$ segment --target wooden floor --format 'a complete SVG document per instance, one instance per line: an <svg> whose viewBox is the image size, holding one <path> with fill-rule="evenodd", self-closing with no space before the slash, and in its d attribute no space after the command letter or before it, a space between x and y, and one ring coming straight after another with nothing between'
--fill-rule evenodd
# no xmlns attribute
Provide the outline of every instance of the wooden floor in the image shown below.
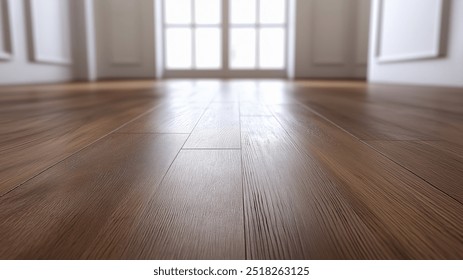
<svg viewBox="0 0 463 280"><path fill-rule="evenodd" d="M361 82L331 81L178 81L136 81L0 88L0 259L463 259L463 89L407 86L367 85Z"/></svg>

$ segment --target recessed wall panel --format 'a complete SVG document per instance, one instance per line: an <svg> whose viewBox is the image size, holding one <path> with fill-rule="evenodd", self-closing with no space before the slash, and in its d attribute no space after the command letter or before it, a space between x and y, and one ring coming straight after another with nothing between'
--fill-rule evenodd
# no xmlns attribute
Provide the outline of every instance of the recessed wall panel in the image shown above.
<svg viewBox="0 0 463 280"><path fill-rule="evenodd" d="M378 36L378 43L377 56L380 61L397 61L438 57L441 53L440 47L443 0L381 0L380 4Z"/></svg>
<svg viewBox="0 0 463 280"><path fill-rule="evenodd" d="M141 36L142 20L141 22L142 12L141 1L114 0L110 0L108 5L110 16L110 34L111 62L114 64L141 64L141 45L142 43Z"/></svg>
<svg viewBox="0 0 463 280"><path fill-rule="evenodd" d="M71 63L71 37L70 20L69 16L70 6L69 0L30 0L30 24L32 39L32 48L34 61L44 63L68 64Z"/></svg>
<svg viewBox="0 0 463 280"><path fill-rule="evenodd" d="M9 60L12 54L11 35L11 26L10 17L9 4L8 0L0 0L0 60Z"/></svg>
<svg viewBox="0 0 463 280"><path fill-rule="evenodd" d="M313 62L316 64L344 64L346 57L346 46L348 45L346 33L348 25L347 10L348 8L347 1L343 0L314 0L313 3L312 15L313 19L313 28L314 28L312 37L313 45Z"/></svg>

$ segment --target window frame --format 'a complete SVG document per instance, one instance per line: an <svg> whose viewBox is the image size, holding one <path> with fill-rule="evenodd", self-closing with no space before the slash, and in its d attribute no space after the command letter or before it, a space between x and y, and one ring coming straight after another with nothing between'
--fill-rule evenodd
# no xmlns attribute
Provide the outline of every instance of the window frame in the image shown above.
<svg viewBox="0 0 463 280"><path fill-rule="evenodd" d="M261 2L266 0L256 0L256 22L248 24L230 24L231 15L230 0L221 0L221 23L217 24L197 24L194 19L195 15L195 0L191 0L191 23L187 24L167 24L165 18L164 2L170 0L159 0L160 18L161 29L162 49L162 69L163 77L168 78L288 78L288 53L289 45L290 0L285 0L285 22L282 24L276 24L260 23L260 8ZM195 29L199 27L218 27L221 31L221 58L222 60L221 67L217 69L195 69ZM239 28L254 28L256 31L256 68L234 69L230 67L230 31L232 27ZM166 60L167 56L166 47L166 29L172 27L190 28L192 35L191 45L192 57L192 68L188 69L168 69ZM283 28L285 33L284 38L284 67L279 69L259 68L259 42L260 30L263 28L273 28L271 27Z"/></svg>

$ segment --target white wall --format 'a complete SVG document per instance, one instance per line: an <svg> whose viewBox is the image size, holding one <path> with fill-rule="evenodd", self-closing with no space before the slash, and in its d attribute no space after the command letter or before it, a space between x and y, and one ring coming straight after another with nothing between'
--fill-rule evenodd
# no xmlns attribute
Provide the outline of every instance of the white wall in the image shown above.
<svg viewBox="0 0 463 280"><path fill-rule="evenodd" d="M98 55L98 78L155 78L155 56L154 37L155 33L154 24L154 0L95 0L96 32Z"/></svg>
<svg viewBox="0 0 463 280"><path fill-rule="evenodd" d="M295 55L296 59L295 70L296 78L364 78L366 74L366 67L368 55L368 47L370 4L370 0L298 0L296 6L296 46Z"/></svg>
<svg viewBox="0 0 463 280"><path fill-rule="evenodd" d="M401 83L430 85L463 86L463 1L459 0L448 1L444 0L373 0L373 7L372 11L369 72L369 81L374 82Z"/></svg>
<svg viewBox="0 0 463 280"><path fill-rule="evenodd" d="M5 10L4 5L0 5L0 84L54 82L67 81L72 79L89 80L112 78L154 78L156 74L155 39L155 0L9 0L11 13ZM338 77L365 77L368 40L369 0L296 0L295 56L294 71L288 71L297 78ZM25 2L31 4L31 14ZM0 0L5 4L8 0Z"/></svg>
<svg viewBox="0 0 463 280"><path fill-rule="evenodd" d="M369 8L370 0L297 0L296 7L295 59L294 74L295 78L314 77L365 77L368 52L368 40ZM95 7L96 14L98 54L98 75L103 78L132 77L154 77L155 73L154 16L153 0L98 0Z"/></svg>
<svg viewBox="0 0 463 280"><path fill-rule="evenodd" d="M0 69L0 84L38 83L51 82L60 82L72 80L73 76L70 23L70 13L69 0L28 0L24 1L14 0L0 0Z"/></svg>
<svg viewBox="0 0 463 280"><path fill-rule="evenodd" d="M11 14L8 2L4 0L0 0L0 60L10 60L12 52L11 29Z"/></svg>

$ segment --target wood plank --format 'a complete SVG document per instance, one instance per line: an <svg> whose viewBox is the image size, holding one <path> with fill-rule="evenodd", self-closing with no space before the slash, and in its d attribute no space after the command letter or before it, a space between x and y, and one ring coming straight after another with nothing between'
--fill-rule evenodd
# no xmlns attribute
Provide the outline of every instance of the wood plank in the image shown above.
<svg viewBox="0 0 463 280"><path fill-rule="evenodd" d="M359 138L367 140L443 140L450 141L463 138L463 112L458 104L463 104L460 97L462 92L454 89L440 89L424 87L411 87L379 86L375 85L343 88L334 83L314 88L296 87L296 99L315 110Z"/></svg>
<svg viewBox="0 0 463 280"><path fill-rule="evenodd" d="M117 220L117 230L125 233L130 225L130 219L144 208L155 191L186 139L187 135L168 135L114 134L107 137L34 178L0 199L0 259L76 259L81 258L87 247L101 232L107 222ZM109 240L112 236L106 236Z"/></svg>
<svg viewBox="0 0 463 280"><path fill-rule="evenodd" d="M144 113L148 111L158 104L159 100L146 93L121 96L117 94L112 95L106 94L95 96L86 94L82 97L72 97L68 98L67 93L61 93L53 101L37 97L35 103L28 99L18 104L10 109L2 106L3 110L0 114L2 121L0 128L0 158L4 159L0 162L0 196L48 168Z"/></svg>
<svg viewBox="0 0 463 280"><path fill-rule="evenodd" d="M356 209L352 195L346 192L346 185L324 168L321 162L307 155L295 145L286 132L273 117L242 117L243 180L245 196L245 209L247 256L251 259L351 259L401 258L401 250L392 245L393 241L388 239L387 232L383 229L378 232L363 222L363 214Z"/></svg>
<svg viewBox="0 0 463 280"><path fill-rule="evenodd" d="M265 104L258 103L254 102L241 102L240 105L240 115L243 116L272 116L272 114Z"/></svg>
<svg viewBox="0 0 463 280"><path fill-rule="evenodd" d="M454 143L458 140L455 139L453 144L452 142L444 141L428 141L422 142L433 147L442 151L451 153L460 157L463 158L463 143Z"/></svg>
<svg viewBox="0 0 463 280"><path fill-rule="evenodd" d="M137 90L151 90L164 87L163 86L169 83L169 81L162 81L150 79L143 80L139 79L125 80L120 79L116 80L110 80L94 82L80 82L82 81L73 82L45 84L30 84L24 85L0 86L0 90L2 93L12 93L14 94L28 92L36 94L39 93L41 94L46 93L54 94L56 92L71 91L76 92L99 91L106 91L108 90L112 92L119 90L123 91L128 90L132 91Z"/></svg>
<svg viewBox="0 0 463 280"><path fill-rule="evenodd" d="M292 84L300 98L322 91L330 94L345 98L354 98L361 102L369 102L380 103L394 107L402 107L432 109L435 112L443 112L461 114L463 105L462 92L462 88L457 88L430 86L407 85L385 84L372 84L361 81L347 81L332 80L328 81L296 81Z"/></svg>
<svg viewBox="0 0 463 280"><path fill-rule="evenodd" d="M360 98L357 96L358 92L352 92L336 89L344 94L335 94L336 91L325 89L316 92L312 90L309 95L296 98L304 104L332 121L358 138L366 140L440 140L429 128L437 128L439 124L434 121L430 121L419 116L415 116L411 113L397 108L386 106L382 104L366 102L369 95L365 94Z"/></svg>
<svg viewBox="0 0 463 280"><path fill-rule="evenodd" d="M8 101L4 102L4 96L1 94L0 113L1 131L3 136L0 140L0 150L5 150L20 146L36 140L42 140L45 138L59 137L84 125L88 125L93 124L101 118L114 113L115 118L126 110L137 109L140 114L151 108L159 103L159 98L151 95L151 93L139 92L134 92L130 95L118 92L111 93L105 92L98 92L98 94L83 92L60 92L60 94L55 93L52 97L41 93L32 96L16 93L23 98L18 97L15 101Z"/></svg>
<svg viewBox="0 0 463 280"><path fill-rule="evenodd" d="M118 213L108 221L98 237L88 247L85 258L152 259L244 259L244 243L240 151L230 150L182 150L178 156L165 178L162 184L151 197L149 204L140 216L129 216L127 220L120 220L120 216L126 216L122 213ZM127 231L121 231L121 223ZM130 223L130 228L124 225Z"/></svg>
<svg viewBox="0 0 463 280"><path fill-rule="evenodd" d="M203 104L187 103L181 104L166 104L157 108L148 114L126 125L122 128L118 130L118 132L131 133L191 133L193 129L200 119L207 106Z"/></svg>
<svg viewBox="0 0 463 280"><path fill-rule="evenodd" d="M289 105L287 106L272 106L271 109L298 146L308 154L316 158L332 172L331 178L336 178L343 182L351 198L351 203L367 225L380 236L388 236L388 241L391 247L401 252L400 258L427 259L458 259L463 257L463 217L458 213L463 213L463 205L382 155L324 119L303 107Z"/></svg>
<svg viewBox="0 0 463 280"><path fill-rule="evenodd" d="M238 103L240 100L240 92L237 90L230 90L229 86L225 86L217 90L215 96L212 102L215 103L231 103L229 102Z"/></svg>
<svg viewBox="0 0 463 280"><path fill-rule="evenodd" d="M413 141L368 141L367 143L389 158L401 165L450 196L463 203L463 158L453 154L445 152L430 145L425 142Z"/></svg>
<svg viewBox="0 0 463 280"><path fill-rule="evenodd" d="M184 147L188 149L240 149L240 137L239 104L235 103L212 103L208 108L191 134Z"/></svg>
<svg viewBox="0 0 463 280"><path fill-rule="evenodd" d="M241 104L249 102L249 103L266 105L287 104L293 104L297 103L293 97L293 92L291 89L292 83L288 83L284 81L274 80L251 80L246 82L242 81L236 82L237 81L230 82L230 87L231 89L240 93L240 102Z"/></svg>
<svg viewBox="0 0 463 280"><path fill-rule="evenodd" d="M463 259L463 207L461 202L463 117L463 90L450 88L387 85L369 85L363 82L217 81L177 81L111 82L0 88L0 259L244 259L388 259ZM163 133L192 133L185 150L179 151L188 138L187 134L168 135ZM358 139L373 141L375 149ZM151 114L134 120L155 107Z"/></svg>
<svg viewBox="0 0 463 280"><path fill-rule="evenodd" d="M406 85L382 84L367 84L368 91L371 92L370 96L373 101L377 102L388 103L392 106L402 106L412 108L418 108L429 109L436 113L446 113L460 115L461 118L463 103L462 95L463 91L462 88L458 88L430 86Z"/></svg>

